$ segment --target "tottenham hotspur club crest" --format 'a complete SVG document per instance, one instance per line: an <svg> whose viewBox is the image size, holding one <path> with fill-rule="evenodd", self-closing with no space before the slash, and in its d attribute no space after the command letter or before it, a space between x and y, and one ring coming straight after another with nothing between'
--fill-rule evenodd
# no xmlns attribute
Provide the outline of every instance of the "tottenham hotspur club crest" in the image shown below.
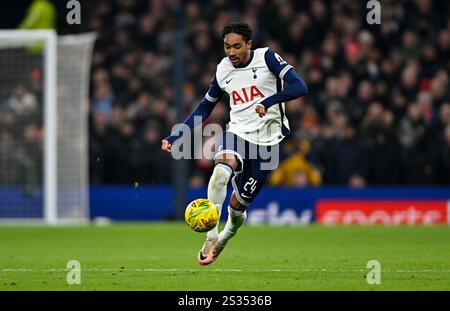
<svg viewBox="0 0 450 311"><path fill-rule="evenodd" d="M256 79L257 77L256 73L257 69L258 68L252 68L253 74L253 78Z"/></svg>

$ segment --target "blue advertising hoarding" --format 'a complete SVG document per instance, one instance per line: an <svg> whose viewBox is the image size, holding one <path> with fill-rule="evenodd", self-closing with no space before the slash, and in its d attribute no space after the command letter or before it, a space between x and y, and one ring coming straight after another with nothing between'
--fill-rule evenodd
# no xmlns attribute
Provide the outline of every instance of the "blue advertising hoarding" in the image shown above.
<svg viewBox="0 0 450 311"><path fill-rule="evenodd" d="M247 222L251 224L302 225L316 221L316 211L318 202L325 200L337 201L341 200L395 200L450 200L450 187L382 188L368 188L360 189L338 188L309 188L305 189L287 188L275 188L265 187L249 208ZM161 221L174 219L174 191L172 187L166 186L92 186L90 190L90 218L104 217L118 221ZM34 196L28 196L18 187L0 187L0 218L26 217L30 218L42 218L43 195L39 192ZM187 192L186 204L195 199L207 196L207 188L191 189ZM222 219L227 218L226 205L232 191L230 187L222 211Z"/></svg>
<svg viewBox="0 0 450 311"><path fill-rule="evenodd" d="M437 199L450 200L450 188L445 187L421 188L368 188L360 189L338 188L310 188L306 189L284 188L272 188L268 187L263 189L249 208L247 222L253 224L303 225L315 221L315 211L317 202L324 199L349 200L377 200L381 199L390 200L418 199L423 200ZM174 214L173 204L174 196L172 187L143 187L134 188L126 187L91 187L91 218L102 216L115 220L163 220L172 219ZM204 198L208 195L205 187L198 189L190 189L187 196L186 205L191 201L197 198ZM222 219L226 218L226 205L231 194L230 188L222 210Z"/></svg>

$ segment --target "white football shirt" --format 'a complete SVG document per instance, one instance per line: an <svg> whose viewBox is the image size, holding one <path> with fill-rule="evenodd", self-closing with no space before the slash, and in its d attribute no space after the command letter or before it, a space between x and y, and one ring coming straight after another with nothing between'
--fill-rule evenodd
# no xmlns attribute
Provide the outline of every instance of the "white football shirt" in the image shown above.
<svg viewBox="0 0 450 311"><path fill-rule="evenodd" d="M277 54L267 47L257 49L251 52L251 57L248 62L239 68L234 67L228 57L223 58L217 67L215 78L219 87L229 95L230 99L230 121L228 131L254 144L268 146L277 144L290 132L289 123L285 113L285 103L280 103L269 108L265 116L261 118L255 111L256 104L268 97L282 90L283 86L283 76L293 67L288 64ZM218 99L206 93L206 100L214 102ZM271 61L278 62L269 69L267 61L269 56Z"/></svg>

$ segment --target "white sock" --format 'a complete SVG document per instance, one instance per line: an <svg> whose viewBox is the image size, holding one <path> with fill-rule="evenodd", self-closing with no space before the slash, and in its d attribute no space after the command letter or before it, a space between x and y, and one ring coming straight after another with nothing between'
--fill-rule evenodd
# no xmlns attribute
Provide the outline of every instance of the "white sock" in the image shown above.
<svg viewBox="0 0 450 311"><path fill-rule="evenodd" d="M219 213L219 218L220 220L221 209L227 193L227 185L232 174L232 169L228 166L224 164L218 163L215 167L208 184L208 199L212 201L217 206ZM214 228L207 233L207 238L218 239L218 230L219 222Z"/></svg>
<svg viewBox="0 0 450 311"><path fill-rule="evenodd" d="M225 243L236 234L238 230L246 220L247 214L245 210L243 211L239 211L234 209L229 206L228 207L228 212L229 212L227 221L224 228L220 233L218 237L218 239L221 243Z"/></svg>

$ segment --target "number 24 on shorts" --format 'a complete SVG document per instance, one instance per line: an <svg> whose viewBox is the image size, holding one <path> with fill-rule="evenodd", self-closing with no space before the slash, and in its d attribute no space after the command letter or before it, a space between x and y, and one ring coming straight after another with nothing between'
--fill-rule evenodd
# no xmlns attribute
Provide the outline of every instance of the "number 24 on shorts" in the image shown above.
<svg viewBox="0 0 450 311"><path fill-rule="evenodd" d="M245 191L249 191L249 189L247 189L247 186L251 187L250 188L250 193L253 193L256 189L257 180L255 180L251 177L250 177L248 182L245 183L244 188Z"/></svg>

